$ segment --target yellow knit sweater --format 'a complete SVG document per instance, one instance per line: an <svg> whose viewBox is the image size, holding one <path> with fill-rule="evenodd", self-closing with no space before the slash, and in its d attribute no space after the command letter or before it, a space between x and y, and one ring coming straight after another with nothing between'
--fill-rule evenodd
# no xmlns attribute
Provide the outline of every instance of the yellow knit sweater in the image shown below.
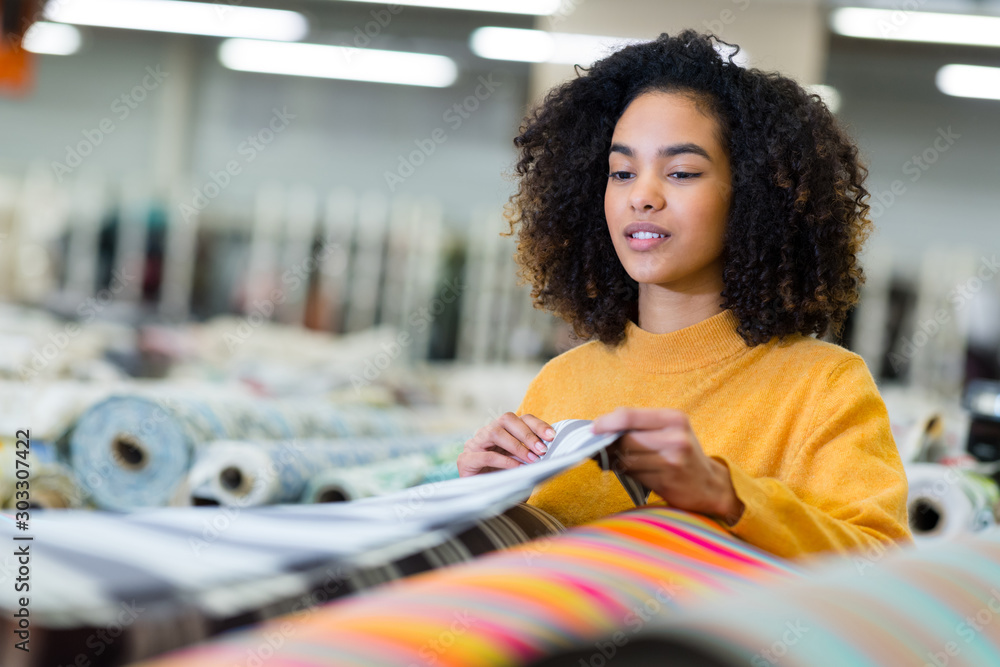
<svg viewBox="0 0 1000 667"><path fill-rule="evenodd" d="M863 358L842 347L799 334L749 348L736 331L738 320L730 309L690 326L668 334L653 334L628 321L625 344L616 349L593 340L551 359L531 383L516 414L532 414L549 423L571 418L594 419L619 407L667 407L684 411L705 453L728 466L737 496L746 505L743 515L728 530L748 542L782 557L799 558L824 552L861 553L873 561L895 545L912 543L906 510L907 482L884 403ZM567 526L582 524L634 506L614 474L590 459L536 487L527 502L555 516ZM657 493L650 494L649 504L666 504Z"/></svg>

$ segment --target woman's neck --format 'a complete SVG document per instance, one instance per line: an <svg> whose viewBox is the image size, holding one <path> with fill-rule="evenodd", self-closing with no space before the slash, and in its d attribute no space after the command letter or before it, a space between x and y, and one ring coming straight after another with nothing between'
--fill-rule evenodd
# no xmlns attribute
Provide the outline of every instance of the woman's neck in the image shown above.
<svg viewBox="0 0 1000 667"><path fill-rule="evenodd" d="M647 332L660 334L673 332L698 323L723 311L720 285L717 290L709 289L704 291L680 292L667 289L659 285L640 284L638 303L638 326Z"/></svg>

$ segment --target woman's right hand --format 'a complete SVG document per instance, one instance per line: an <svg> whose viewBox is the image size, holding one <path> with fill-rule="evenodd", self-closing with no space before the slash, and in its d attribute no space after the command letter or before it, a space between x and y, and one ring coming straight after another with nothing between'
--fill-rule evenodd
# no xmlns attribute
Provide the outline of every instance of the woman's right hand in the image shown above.
<svg viewBox="0 0 1000 667"><path fill-rule="evenodd" d="M551 441L555 435L554 429L548 424L528 413L520 417L511 412L507 412L492 422L478 430L465 444L464 450L458 457L457 464L460 478L486 472L519 467L522 463L513 457L515 456L525 462L534 462L548 449L543 440Z"/></svg>

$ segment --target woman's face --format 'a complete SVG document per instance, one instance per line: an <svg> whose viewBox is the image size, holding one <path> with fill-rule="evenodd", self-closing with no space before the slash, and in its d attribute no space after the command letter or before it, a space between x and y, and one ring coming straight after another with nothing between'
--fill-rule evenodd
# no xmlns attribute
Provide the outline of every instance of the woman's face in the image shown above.
<svg viewBox="0 0 1000 667"><path fill-rule="evenodd" d="M640 284L654 284L678 291L704 290L706 286L721 285L723 240L730 199L731 175L728 157L719 142L717 122L701 112L692 99L682 94L657 92L641 95L631 102L615 126L609 156L609 174L605 197L605 212L609 230L618 256L627 273ZM666 236L649 238L649 233L634 235L644 229Z"/></svg>

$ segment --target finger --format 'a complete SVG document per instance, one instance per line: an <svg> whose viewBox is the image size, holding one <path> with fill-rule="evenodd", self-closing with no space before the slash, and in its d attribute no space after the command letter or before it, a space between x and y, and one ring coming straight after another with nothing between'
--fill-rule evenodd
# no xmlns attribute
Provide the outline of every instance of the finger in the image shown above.
<svg viewBox="0 0 1000 667"><path fill-rule="evenodd" d="M533 415L525 414L521 418L531 429L537 435L544 440L552 441L556 434L555 429L549 424L538 418Z"/></svg>
<svg viewBox="0 0 1000 667"><path fill-rule="evenodd" d="M686 469L691 460L691 453L675 449L666 449L653 452L631 452L618 455L618 460L622 462L622 466L630 471L647 470L663 470L667 468L674 468L678 470Z"/></svg>
<svg viewBox="0 0 1000 667"><path fill-rule="evenodd" d="M511 455L517 457L523 461L535 461L540 458L528 449L525 445L512 436L499 422L494 422L489 429L477 435L476 440L471 446L467 443L465 451L470 453L493 452L498 452L505 456Z"/></svg>
<svg viewBox="0 0 1000 667"><path fill-rule="evenodd" d="M690 432L686 429L677 427L670 427L663 429L644 431L631 431L620 439L622 451L659 451L668 448L676 448L688 450L693 449Z"/></svg>
<svg viewBox="0 0 1000 667"><path fill-rule="evenodd" d="M655 455L637 455L621 457L620 458L622 472L629 472L630 474L647 472L666 473L670 471L675 471L680 472L686 470L685 461L654 454Z"/></svg>
<svg viewBox="0 0 1000 667"><path fill-rule="evenodd" d="M533 451L523 442L506 430L500 429L495 434L494 443L508 454L519 458L523 460L533 462L539 460L540 456ZM537 448L538 437L531 433L529 441Z"/></svg>
<svg viewBox="0 0 1000 667"><path fill-rule="evenodd" d="M509 450L511 454L520 455L523 459L528 453L533 453L539 456L545 453L547 447L529 426L519 417L511 413L507 413L498 420L506 430L523 449ZM531 450L527 449L530 445Z"/></svg>
<svg viewBox="0 0 1000 667"><path fill-rule="evenodd" d="M666 408L620 408L597 418L592 425L592 431L596 433L624 430L648 430L664 428L670 426L681 426L686 425L688 421L687 416L683 411Z"/></svg>
<svg viewBox="0 0 1000 667"><path fill-rule="evenodd" d="M481 470L488 467L494 469L511 469L519 467L524 464L512 458L503 454L495 452L484 452L477 455L476 464Z"/></svg>
<svg viewBox="0 0 1000 667"><path fill-rule="evenodd" d="M508 452L515 455L520 454L522 458L528 458L530 451L526 446L511 435L504 426L500 419L478 430L473 437L465 445L464 451L477 452L489 451L495 448L499 451ZM537 437L532 434L531 441L537 441ZM523 425L523 430L531 431Z"/></svg>

